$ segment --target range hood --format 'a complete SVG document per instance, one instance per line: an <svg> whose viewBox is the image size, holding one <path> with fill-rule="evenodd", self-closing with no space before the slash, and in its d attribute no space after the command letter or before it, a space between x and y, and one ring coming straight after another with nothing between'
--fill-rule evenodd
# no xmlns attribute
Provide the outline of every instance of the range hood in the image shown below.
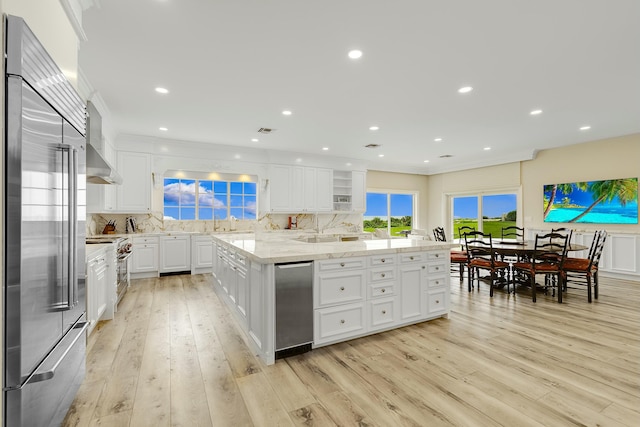
<svg viewBox="0 0 640 427"><path fill-rule="evenodd" d="M103 146L102 135L102 117L92 102L87 102L87 135L86 172L86 182L96 184L122 184L122 179L115 169L104 159L98 148Z"/></svg>
<svg viewBox="0 0 640 427"><path fill-rule="evenodd" d="M88 183L99 184L122 184L122 178L117 172L102 156L91 143L86 145L87 149L86 156L86 180Z"/></svg>

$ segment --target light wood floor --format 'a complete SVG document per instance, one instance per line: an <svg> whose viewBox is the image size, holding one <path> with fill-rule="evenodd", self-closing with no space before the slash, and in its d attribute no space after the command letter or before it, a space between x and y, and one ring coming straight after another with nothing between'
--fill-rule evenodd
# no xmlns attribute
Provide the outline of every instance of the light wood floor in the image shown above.
<svg viewBox="0 0 640 427"><path fill-rule="evenodd" d="M248 350L234 320L213 291L211 275L184 275L134 281L114 320L100 323L88 341L87 376L65 421L65 426L324 426L640 426L640 283L601 279L600 299L588 305L585 290L570 290L562 305L550 296L539 295L535 305L524 289L515 297L499 290L491 300L486 285L469 295L465 283L459 286L457 278L452 278L452 309L448 319L440 319L316 350L265 366Z"/></svg>

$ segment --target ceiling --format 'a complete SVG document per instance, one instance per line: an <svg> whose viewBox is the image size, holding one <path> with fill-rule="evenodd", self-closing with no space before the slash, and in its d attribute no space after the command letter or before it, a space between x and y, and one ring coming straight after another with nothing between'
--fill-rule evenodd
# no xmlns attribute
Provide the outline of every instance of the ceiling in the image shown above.
<svg viewBox="0 0 640 427"><path fill-rule="evenodd" d="M539 150L640 132L640 2L636 0L443 1L427 0L310 0L109 0L95 3L83 12L83 27L88 39L80 45L80 70L106 105L114 133L180 141L221 144L241 149L280 150L359 161L371 169L430 174L529 159ZM355 48L364 52L361 58L353 61L346 54ZM258 133L259 128L276 129L269 135ZM468 85L474 89L463 95L457 90ZM157 94L155 87L168 88L169 94ZM369 144L380 144L378 148L364 148ZM529 114L539 108L542 114Z"/></svg>

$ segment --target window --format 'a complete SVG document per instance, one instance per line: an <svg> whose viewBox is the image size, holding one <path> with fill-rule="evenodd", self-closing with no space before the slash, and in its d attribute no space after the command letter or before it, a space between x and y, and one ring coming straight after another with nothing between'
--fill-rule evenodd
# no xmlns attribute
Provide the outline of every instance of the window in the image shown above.
<svg viewBox="0 0 640 427"><path fill-rule="evenodd" d="M413 222L415 202L414 201L415 195L411 193L407 194L384 192L367 192L366 199L366 205L367 209L364 215L363 229L371 233L377 229L384 229L392 236L402 236L401 231L407 230L411 230Z"/></svg>
<svg viewBox="0 0 640 427"><path fill-rule="evenodd" d="M227 219L232 216L238 219L255 219L257 210L256 195L257 186L255 182L226 181L176 178L164 178L164 218L178 220L202 220Z"/></svg>
<svg viewBox="0 0 640 427"><path fill-rule="evenodd" d="M517 217L517 193L505 193L503 194L469 195L457 197L457 196L452 197L453 227L453 232L454 238L459 238L458 228L464 226L470 226L480 231L491 234L495 238L501 238L501 232L502 228L507 226L516 225ZM478 215L481 211L482 215Z"/></svg>

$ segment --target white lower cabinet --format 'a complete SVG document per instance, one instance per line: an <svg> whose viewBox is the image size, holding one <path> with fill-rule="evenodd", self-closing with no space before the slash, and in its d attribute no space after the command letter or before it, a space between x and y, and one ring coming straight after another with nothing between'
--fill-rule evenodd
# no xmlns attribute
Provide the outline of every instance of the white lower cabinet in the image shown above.
<svg viewBox="0 0 640 427"><path fill-rule="evenodd" d="M160 237L160 253L159 272L162 273L190 271L191 269L191 254L190 235L167 235Z"/></svg>
<svg viewBox="0 0 640 427"><path fill-rule="evenodd" d="M108 296L107 288L110 275L108 269L109 262L108 257L113 250L110 245L106 248L102 248L90 255L87 260L86 302L87 320L89 323L87 334L91 333L106 310L108 305L107 294Z"/></svg>
<svg viewBox="0 0 640 427"><path fill-rule="evenodd" d="M156 236L132 237L131 273L131 279L149 277L157 277L159 273L159 237Z"/></svg>
<svg viewBox="0 0 640 427"><path fill-rule="evenodd" d="M191 239L192 244L191 259L191 273L194 274L210 273L212 271L213 263L213 243L210 235L203 235L199 236L192 236Z"/></svg>
<svg viewBox="0 0 640 427"><path fill-rule="evenodd" d="M321 346L441 316L447 315L449 310L449 299L448 260L446 251L417 252L315 261L314 302L314 346Z"/></svg>

